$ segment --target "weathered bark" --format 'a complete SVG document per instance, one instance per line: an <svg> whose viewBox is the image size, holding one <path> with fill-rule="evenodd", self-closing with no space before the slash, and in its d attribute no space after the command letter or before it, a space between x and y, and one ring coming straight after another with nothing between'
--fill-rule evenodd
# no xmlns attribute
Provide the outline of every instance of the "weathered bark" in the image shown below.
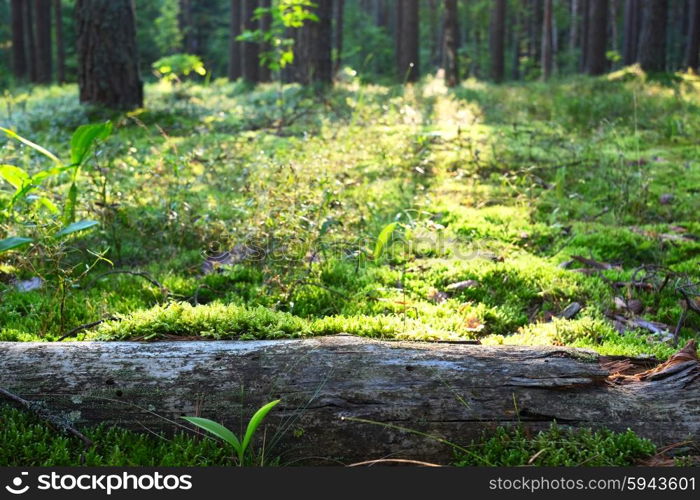
<svg viewBox="0 0 700 500"><path fill-rule="evenodd" d="M241 50L241 64L242 76L245 81L256 84L259 80L259 44L254 42L243 42ZM258 6L258 0L242 0L242 31L252 31L258 29L258 20L253 18L255 10Z"/></svg>
<svg viewBox="0 0 700 500"><path fill-rule="evenodd" d="M589 0L587 47L586 64L586 72L591 75L600 75L605 73L607 64L606 59L608 12L609 8L608 4L608 0Z"/></svg>
<svg viewBox="0 0 700 500"><path fill-rule="evenodd" d="M643 69L648 72L662 72L666 70L666 39L668 16L668 0L641 0L643 5L643 19L639 42L638 55L640 64Z"/></svg>
<svg viewBox="0 0 700 500"><path fill-rule="evenodd" d="M502 82L504 78L505 24L506 4L506 0L496 0L493 4L491 12L490 31L489 41L491 61L491 77L496 82Z"/></svg>
<svg viewBox="0 0 700 500"><path fill-rule="evenodd" d="M626 0L624 8L623 48L623 63L626 65L634 64L637 60L637 50L639 42L639 32L641 17L641 12L639 0Z"/></svg>
<svg viewBox="0 0 700 500"><path fill-rule="evenodd" d="M452 457L450 448L432 439L385 426L351 421L352 417L415 430L465 445L492 427L521 424L530 431L544 428L554 421L572 427L605 427L620 431L629 428L661 445L700 438L700 371L697 360L684 362L643 382L611 382L610 372L619 370L603 364L604 359L591 352L567 348L493 347L438 343L385 342L346 336L333 336L306 340L130 343L0 343L0 387L28 400L43 401L52 411L63 412L77 424L105 422L135 429L174 430L180 416L200 414L237 429L260 405L277 398L283 400L268 417L266 454L284 453L287 458L319 462L321 457L346 462L388 456L448 462Z"/></svg>
<svg viewBox="0 0 700 500"><path fill-rule="evenodd" d="M545 0L544 4L542 32L542 48L541 52L542 56L541 63L542 73L542 77L545 81L551 77L553 66L553 26L552 19L553 15L552 8L552 0Z"/></svg>
<svg viewBox="0 0 700 500"><path fill-rule="evenodd" d="M52 49L51 26L51 0L34 0L34 9L36 24L36 56L37 76L36 81L39 83L50 83L52 78Z"/></svg>
<svg viewBox="0 0 700 500"><path fill-rule="evenodd" d="M12 40L12 57L13 73L16 78L21 79L27 77L27 65L25 39L25 32L24 11L22 5L22 0L12 0L11 5L11 18Z"/></svg>
<svg viewBox="0 0 700 500"><path fill-rule="evenodd" d="M62 5L60 0L54 0L55 31L57 72L57 81L60 83L65 83L66 79L65 72L65 48L63 32Z"/></svg>
<svg viewBox="0 0 700 500"><path fill-rule="evenodd" d="M141 107L143 103L143 83L140 77L138 66L138 54L136 45L135 18L133 0L77 0L75 8L77 33L78 79L81 102L103 105L110 108L126 110Z"/></svg>
<svg viewBox="0 0 700 500"><path fill-rule="evenodd" d="M697 71L700 65L700 0L690 0L688 32L687 42L684 60L684 64L686 68L691 68Z"/></svg>
<svg viewBox="0 0 700 500"><path fill-rule="evenodd" d="M447 87L455 87L459 81L459 67L458 62L459 34L457 0L445 0L444 39L444 63L445 79Z"/></svg>
<svg viewBox="0 0 700 500"><path fill-rule="evenodd" d="M242 0L231 0L230 5L230 33L229 44L228 67L228 79L233 82L242 76L241 61L241 42L237 41L237 37L241 34L241 12Z"/></svg>
<svg viewBox="0 0 700 500"><path fill-rule="evenodd" d="M412 82L417 81L420 77L419 40L419 9L418 0L398 0L397 4L399 16L399 27L398 31L400 35L398 39L398 66L399 74L405 81Z"/></svg>

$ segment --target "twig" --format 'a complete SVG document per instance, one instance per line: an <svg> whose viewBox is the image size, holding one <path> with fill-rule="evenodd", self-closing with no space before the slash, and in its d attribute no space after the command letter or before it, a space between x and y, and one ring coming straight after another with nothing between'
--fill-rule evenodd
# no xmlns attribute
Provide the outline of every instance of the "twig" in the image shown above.
<svg viewBox="0 0 700 500"><path fill-rule="evenodd" d="M66 420L51 414L38 403L29 401L22 398L0 387L0 395L18 404L27 410L31 412L54 427L57 428L78 438L84 443L86 449L93 446L93 442L87 437L76 429Z"/></svg>
<svg viewBox="0 0 700 500"><path fill-rule="evenodd" d="M167 288L159 282L153 278L148 273L141 271L117 270L111 270L103 273L95 277L85 288L91 288L97 281L106 276L116 274L124 274L141 277L145 279L153 285L157 287L165 294L169 293L168 292Z"/></svg>
<svg viewBox="0 0 700 500"><path fill-rule="evenodd" d="M68 338L73 336L83 330L92 328L106 321L120 320L116 317L111 316L106 318L92 322L80 325L72 329L60 337L57 341L62 341Z"/></svg>

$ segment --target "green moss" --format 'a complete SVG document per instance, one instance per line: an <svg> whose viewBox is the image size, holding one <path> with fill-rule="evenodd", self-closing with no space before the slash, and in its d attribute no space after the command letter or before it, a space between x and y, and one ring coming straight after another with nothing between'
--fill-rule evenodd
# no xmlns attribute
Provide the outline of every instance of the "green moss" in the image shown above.
<svg viewBox="0 0 700 500"><path fill-rule="evenodd" d="M473 443L468 447L470 454L460 452L455 465L460 466L542 466L552 467L569 466L630 466L655 454L656 448L650 441L639 437L630 430L620 433L613 432L608 430L568 429L552 424L550 428L531 435L519 427L512 429L499 428L491 435L485 435L482 442Z"/></svg>

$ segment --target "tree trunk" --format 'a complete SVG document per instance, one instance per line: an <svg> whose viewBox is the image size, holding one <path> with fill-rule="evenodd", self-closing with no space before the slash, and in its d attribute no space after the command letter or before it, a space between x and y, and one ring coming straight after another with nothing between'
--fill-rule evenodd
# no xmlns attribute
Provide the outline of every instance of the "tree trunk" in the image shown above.
<svg viewBox="0 0 700 500"><path fill-rule="evenodd" d="M608 15L608 0L589 0L589 10L586 65L586 72L591 75L600 75L606 72L607 25Z"/></svg>
<svg viewBox="0 0 700 500"><path fill-rule="evenodd" d="M24 6L24 12L25 32L27 43L27 55L29 80L34 83L37 82L38 67L37 64L37 51L34 25L35 17L32 0L23 0Z"/></svg>
<svg viewBox="0 0 700 500"><path fill-rule="evenodd" d="M580 56L579 72L585 72L587 67L588 45L589 15L589 0L580 0L581 35L581 40L580 45L581 49Z"/></svg>
<svg viewBox="0 0 700 500"><path fill-rule="evenodd" d="M63 32L63 24L61 0L54 0L55 30L56 51L57 71L57 81L60 83L65 83L66 79L65 72L65 48Z"/></svg>
<svg viewBox="0 0 700 500"><path fill-rule="evenodd" d="M295 60L292 69L294 81L306 85L314 83L328 84L332 82L332 51L333 33L332 29L333 11L332 0L316 0L313 10L319 21L305 21L303 27L296 31L297 38L294 46Z"/></svg>
<svg viewBox="0 0 700 500"><path fill-rule="evenodd" d="M79 423L114 424L138 430L174 430L182 415L201 415L237 429L263 404L277 398L282 401L267 417L266 454L304 460L308 463L350 462L388 456L446 463L453 459L452 450L438 441L388 426L408 428L464 445L493 427L522 425L528 433L548 427L552 422L576 428L605 427L621 432L629 428L661 445L700 439L700 369L697 361L687 361L645 379L620 385L611 373L620 371L621 362L604 364L608 360L589 351L554 347L493 347L439 343L384 342L347 336L333 336L303 340L127 343L0 343L0 387L24 398L45 403L49 409ZM640 360L625 364L627 368L650 362ZM356 422L353 418L376 422L384 425Z"/></svg>
<svg viewBox="0 0 700 500"><path fill-rule="evenodd" d="M336 56L334 64L334 74L337 74L342 63L343 39L344 18L345 4L345 0L337 0L336 5L335 32L335 42Z"/></svg>
<svg viewBox="0 0 700 500"><path fill-rule="evenodd" d="M700 0L690 0L689 17L689 22L687 42L684 60L684 64L686 68L692 68L697 72L700 66L699 62L700 56Z"/></svg>
<svg viewBox="0 0 700 500"><path fill-rule="evenodd" d="M626 65L634 64L637 60L637 50L639 42L639 31L641 15L639 0L626 0L624 7L623 49L623 63Z"/></svg>
<svg viewBox="0 0 700 500"><path fill-rule="evenodd" d="M14 76L18 79L24 79L27 75L27 65L25 39L25 31L24 10L22 4L23 0L12 0L11 5L11 18L12 40L12 63Z"/></svg>
<svg viewBox="0 0 700 500"><path fill-rule="evenodd" d="M135 27L134 5L132 0L77 0L75 5L77 38L78 80L81 102L101 105L112 108L125 110L143 107L143 83L139 74Z"/></svg>
<svg viewBox="0 0 700 500"><path fill-rule="evenodd" d="M192 0L180 0L180 13L179 22L180 30L183 36L183 45L186 53L195 54L199 53L195 34L193 19L193 13Z"/></svg>
<svg viewBox="0 0 700 500"><path fill-rule="evenodd" d="M252 42L242 42L242 58L241 62L242 76L244 80L250 83L257 83L259 80L259 44ZM253 31L258 29L258 22L254 17L255 10L258 6L258 0L242 0L242 31Z"/></svg>
<svg viewBox="0 0 700 500"><path fill-rule="evenodd" d="M45 84L50 83L52 79L52 49L51 26L51 0L34 0L34 9L36 24L36 48L37 82Z"/></svg>
<svg viewBox="0 0 700 500"><path fill-rule="evenodd" d="M445 79L447 87L455 87L459 81L458 51L459 47L459 34L458 17L457 0L445 0L444 39L444 63Z"/></svg>
<svg viewBox="0 0 700 500"><path fill-rule="evenodd" d="M542 69L542 79L547 80L551 77L553 66L553 39L552 8L552 0L545 0L544 3L542 37L542 59L541 63Z"/></svg>
<svg viewBox="0 0 700 500"><path fill-rule="evenodd" d="M638 51L640 64L643 70L651 73L658 72L662 72L666 70L666 38L668 15L668 0L641 0L643 7L643 18Z"/></svg>
<svg viewBox="0 0 700 500"><path fill-rule="evenodd" d="M520 71L521 46L522 34L522 15L520 5L516 4L515 8L510 10L510 15L512 19L512 25L513 27L511 31L512 51L511 79L515 81L519 80L521 76Z"/></svg>
<svg viewBox="0 0 700 500"><path fill-rule="evenodd" d="M491 60L491 77L496 82L502 82L504 78L505 58L505 28L506 0L495 0L492 5L489 40Z"/></svg>
<svg viewBox="0 0 700 500"><path fill-rule="evenodd" d="M420 77L419 40L419 7L418 0L398 0L399 18L400 23L399 32L400 34L398 52L398 68L400 76L407 82L416 82Z"/></svg>
<svg viewBox="0 0 700 500"><path fill-rule="evenodd" d="M241 61L241 45L243 44L235 39L241 34L242 14L241 8L242 0L230 0L230 33L229 44L228 67L228 79L233 82L242 76Z"/></svg>
<svg viewBox="0 0 700 500"><path fill-rule="evenodd" d="M271 28L272 16L269 10L271 7L271 0L260 0L260 7L268 10L267 13L262 16L260 20L260 30L264 33L269 32ZM260 82L270 82L272 78L271 70L267 64L262 64L262 60L258 70ZM269 43L260 43L260 53L266 53L272 50L272 49Z"/></svg>
<svg viewBox="0 0 700 500"><path fill-rule="evenodd" d="M579 15L579 0L571 0L571 6L570 11L571 21L569 35L569 50L574 51L579 45L579 24L580 20Z"/></svg>

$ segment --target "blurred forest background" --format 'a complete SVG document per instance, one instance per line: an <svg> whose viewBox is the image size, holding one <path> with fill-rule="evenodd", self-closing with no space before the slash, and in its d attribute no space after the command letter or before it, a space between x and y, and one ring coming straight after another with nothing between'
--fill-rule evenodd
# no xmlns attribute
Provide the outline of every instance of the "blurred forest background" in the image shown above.
<svg viewBox="0 0 700 500"><path fill-rule="evenodd" d="M414 79L443 67L451 83L470 77L495 80L529 80L576 73L601 74L639 61L646 71L659 72L698 67L700 12L698 0L423 0L318 0L314 3L301 0L209 0L203 3L190 0L135 0L135 17L139 67L144 78L153 78L152 64L163 57L184 53L200 56L211 78L226 77L256 82L278 77L286 81L328 80L343 67L353 68L364 80L384 83ZM35 83L76 82L78 74L78 32L76 21L76 0L0 0L0 86L27 81ZM275 72L274 64L252 64L273 46L278 47L295 40L297 60L284 71ZM274 9L288 8L310 8L318 18L295 30ZM293 70L311 59L320 61L312 72ZM248 32L250 42L237 41L240 34ZM117 41L111 40L112 49L119 50Z"/></svg>

